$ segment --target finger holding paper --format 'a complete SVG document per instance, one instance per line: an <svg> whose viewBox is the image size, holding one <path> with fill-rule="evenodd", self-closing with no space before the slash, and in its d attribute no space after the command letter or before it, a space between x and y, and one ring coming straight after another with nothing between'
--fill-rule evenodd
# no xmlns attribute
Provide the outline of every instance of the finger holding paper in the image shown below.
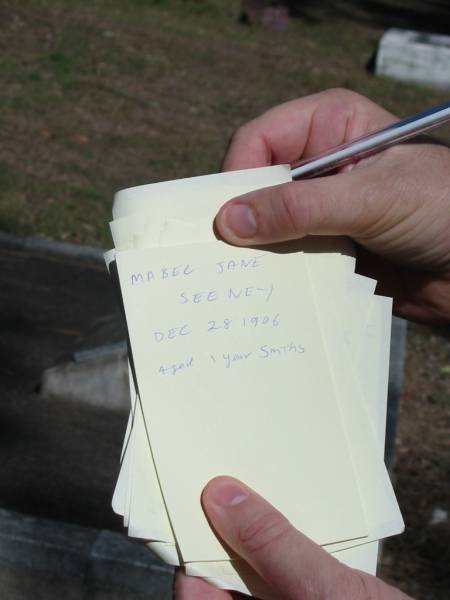
<svg viewBox="0 0 450 600"><path fill-rule="evenodd" d="M373 576L346 567L298 531L277 511L255 492L239 481L229 477L218 477L207 484L202 496L202 503L209 520L217 535L255 570L267 586L260 597L264 599L283 598L294 600L325 600L326 598L362 600L369 597L379 598L385 600L407 600L408 596L393 588ZM195 597L184 594L178 597L184 600ZM218 595L217 600L223 599Z"/></svg>
<svg viewBox="0 0 450 600"><path fill-rule="evenodd" d="M299 159L312 157L330 148L340 145L372 131L388 125L395 119L393 115L363 96L347 90L328 90L276 106L238 129L233 136L223 162L223 170L228 171L287 163L293 163Z"/></svg>
<svg viewBox="0 0 450 600"><path fill-rule="evenodd" d="M415 320L435 322L446 321L450 315L450 239L448 235L450 224L450 148L437 144L414 143L396 146L335 175L270 187L234 198L223 206L216 217L216 227L223 238L237 245L258 245L299 238L308 235L348 235L363 248L362 273L380 279L382 293L394 296L394 309L398 315ZM363 97L348 91L332 90L277 107L240 129L234 137L224 163L225 170L306 158L392 122L393 116Z"/></svg>
<svg viewBox="0 0 450 600"><path fill-rule="evenodd" d="M375 283L354 274L354 259L345 255L348 247L339 240L315 239L289 246L289 252L232 247L215 238L211 230L214 213L226 199L253 190L291 180L289 164L215 175L186 181L143 186L119 192L114 205L115 260L128 330L135 394L143 410L136 411L130 435L134 450L125 511L129 533L149 540L148 547L170 564L180 563L187 573L214 586L266 598L249 566L219 543L209 527L199 501L205 483L219 473L231 473L258 490L299 529L338 558L365 571L375 573L377 539L402 531L401 517L381 457L384 415L381 411L381 428L372 420L377 418L358 383L365 372L357 363L360 344L380 347L377 336L365 339ZM196 597L226 598L220 591L211 596L208 586L187 582ZM393 510L399 523L388 531L384 525ZM381 500L391 497L388 506L371 500L374 485ZM384 364L376 367L378 378L384 371ZM171 524L167 532L160 529L164 521ZM180 474L180 456L186 466ZM389 322L389 315L382 315L381 322ZM249 186L238 190L237 181ZM324 298L334 298L332 307ZM169 197L161 202L163 190Z"/></svg>

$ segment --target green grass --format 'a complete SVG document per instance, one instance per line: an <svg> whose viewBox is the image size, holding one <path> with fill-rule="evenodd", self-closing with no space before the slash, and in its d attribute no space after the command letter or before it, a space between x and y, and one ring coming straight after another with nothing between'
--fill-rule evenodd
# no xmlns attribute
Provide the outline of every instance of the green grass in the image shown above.
<svg viewBox="0 0 450 600"><path fill-rule="evenodd" d="M92 244L109 244L107 228L113 191L131 185L217 171L228 139L236 127L279 102L340 85L361 92L400 116L446 100L446 95L431 90L375 78L366 69L383 31L379 15L372 17L364 2L302 2L303 19L292 19L285 33L273 33L239 24L239 0L81 0L75 4L62 0L26 0L13 5L6 1L0 70L0 126L4 139L0 149L0 226L4 230ZM415 0L387 3L397 11L408 5L416 18L424 8Z"/></svg>

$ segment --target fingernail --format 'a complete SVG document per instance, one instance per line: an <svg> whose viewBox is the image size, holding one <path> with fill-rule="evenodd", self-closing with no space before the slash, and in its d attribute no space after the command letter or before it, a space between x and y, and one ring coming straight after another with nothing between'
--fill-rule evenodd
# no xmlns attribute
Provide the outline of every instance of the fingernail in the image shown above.
<svg viewBox="0 0 450 600"><path fill-rule="evenodd" d="M247 499L249 494L247 489L237 483L228 481L224 481L220 482L216 482L211 485L208 491L208 499L221 508L226 508L235 506Z"/></svg>
<svg viewBox="0 0 450 600"><path fill-rule="evenodd" d="M257 224L254 212L247 204L230 204L225 210L223 216L223 220L227 228L239 238L251 238L257 233Z"/></svg>

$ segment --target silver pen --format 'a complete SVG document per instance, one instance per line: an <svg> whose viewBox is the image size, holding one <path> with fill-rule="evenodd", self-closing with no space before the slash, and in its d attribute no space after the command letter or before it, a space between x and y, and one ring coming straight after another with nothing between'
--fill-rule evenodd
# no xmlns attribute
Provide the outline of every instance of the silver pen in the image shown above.
<svg viewBox="0 0 450 600"><path fill-rule="evenodd" d="M382 129L361 137L339 146L333 148L319 155L291 164L292 179L311 178L328 172L379 152L389 147L419 135L429 130L437 127L450 120L450 101L399 121Z"/></svg>

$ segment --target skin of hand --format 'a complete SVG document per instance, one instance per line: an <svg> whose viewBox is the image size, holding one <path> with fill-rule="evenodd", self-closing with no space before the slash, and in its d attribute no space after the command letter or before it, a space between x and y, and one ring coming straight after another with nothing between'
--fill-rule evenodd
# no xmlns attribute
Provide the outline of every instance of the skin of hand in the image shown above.
<svg viewBox="0 0 450 600"><path fill-rule="evenodd" d="M427 144L422 137L420 142L400 144L342 170L337 174L275 186L249 193L229 201L220 209L215 222L217 231L225 240L237 245L260 245L300 238L306 235L343 235L351 237L358 246L358 272L379 280L377 292L394 297L394 314L408 319L432 323L447 322L450 318L450 149L429 139ZM337 89L323 92L278 106L240 128L232 138L223 166L223 170L235 170L287 163L310 157L392 123L396 118L366 98L350 91Z"/></svg>
<svg viewBox="0 0 450 600"><path fill-rule="evenodd" d="M256 572L267 587L267 592L261 595L262 600L272 600L276 598L282 600L408 600L408 596L372 576L345 566L293 527L278 511L255 492L239 481L229 477L218 477L209 482L202 493L202 504L206 515L217 536L235 553L244 559ZM216 589L199 578L187 577L180 572L177 576L175 590L177 600L230 600L236 596L226 591Z"/></svg>
<svg viewBox="0 0 450 600"><path fill-rule="evenodd" d="M405 318L432 323L447 322L450 318L450 151L446 146L422 142L397 145L330 176L284 184L256 191L234 199L225 204L216 216L216 228L222 237L233 244L246 246L267 244L300 238L306 235L343 235L351 237L358 246L358 271L379 280L377 292L393 296L395 313ZM372 576L346 567L299 532L267 502L239 481L228 477L220 477L211 481L204 490L202 500L204 511L217 536L233 551L250 565L268 586L263 599L314 600L406 600L410 597ZM239 129L233 137L223 164L223 170L235 170L287 163L310 157L392 123L395 117L366 98L347 90L330 90L278 106ZM239 596L213 587L199 578L187 577L180 570L176 576L175 591L177 600L229 600Z"/></svg>

